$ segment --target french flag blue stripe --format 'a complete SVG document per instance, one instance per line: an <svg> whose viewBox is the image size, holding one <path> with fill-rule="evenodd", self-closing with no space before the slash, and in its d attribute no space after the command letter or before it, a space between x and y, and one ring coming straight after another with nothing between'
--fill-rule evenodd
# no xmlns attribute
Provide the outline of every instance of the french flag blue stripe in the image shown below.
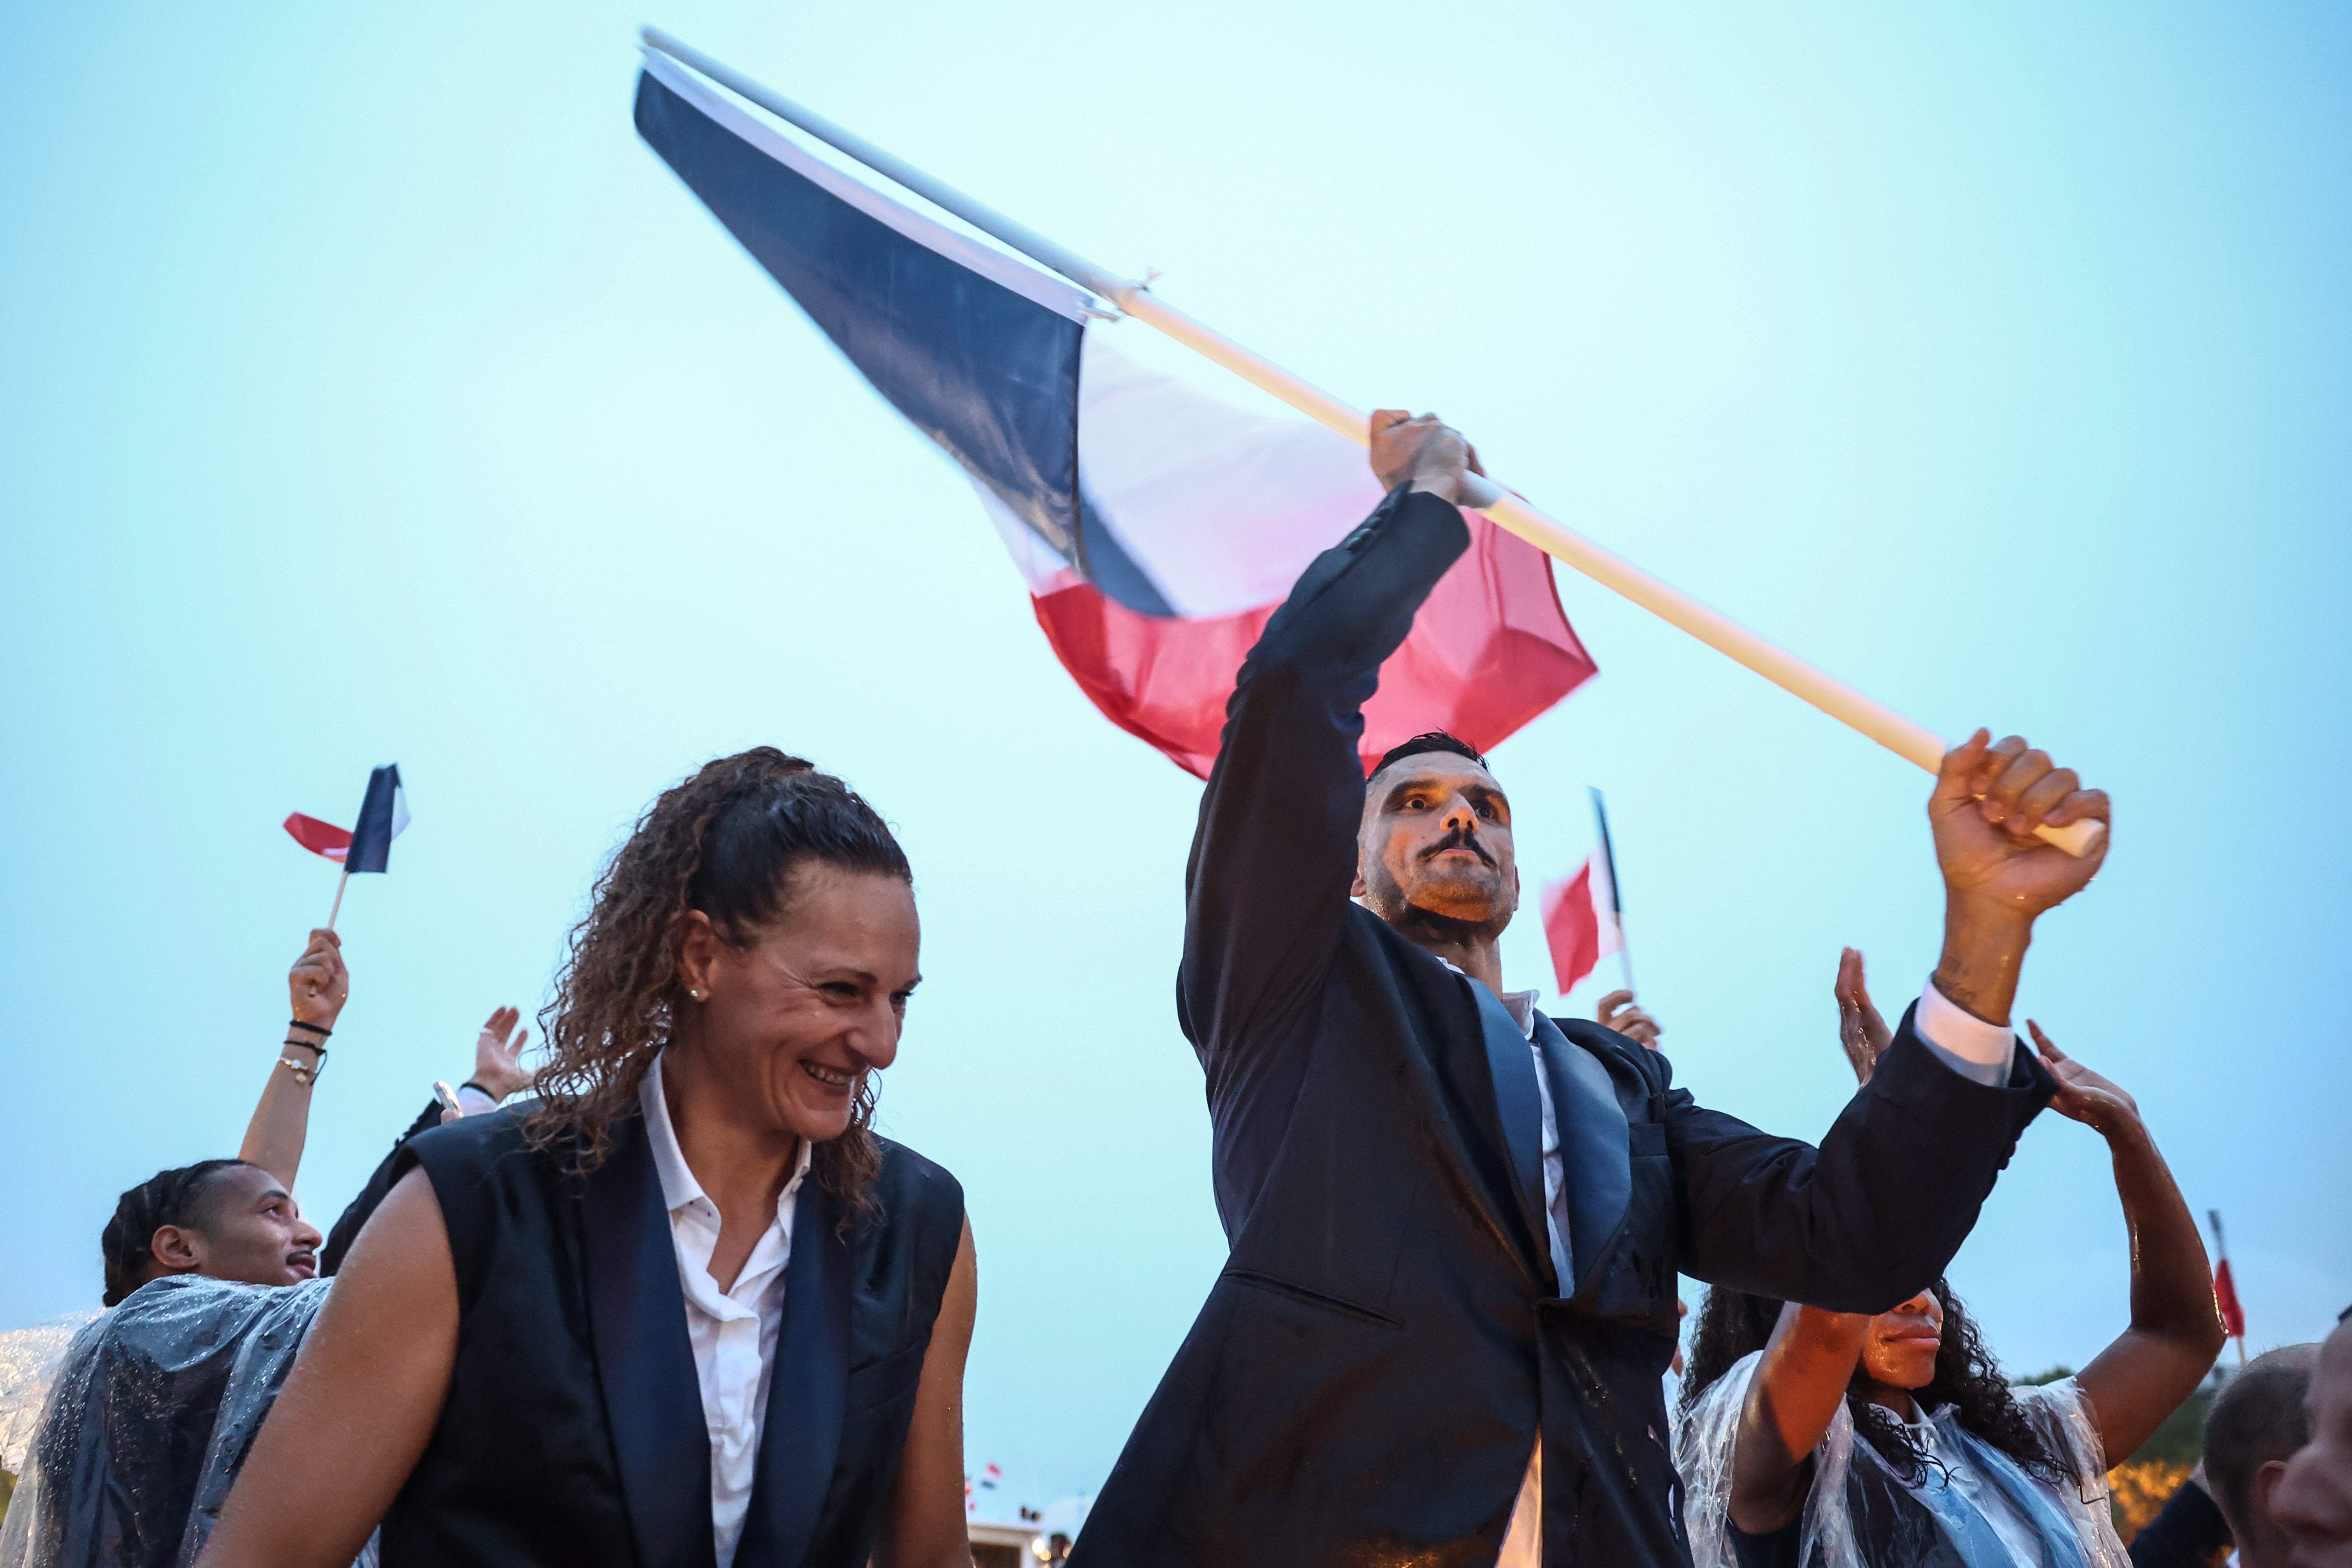
<svg viewBox="0 0 2352 1568"><path fill-rule="evenodd" d="M1070 314L1052 309L900 232L744 139L661 79L652 60L639 80L635 119L641 135L884 396L1066 560L1079 559L1076 423L1082 320L1075 289Z"/></svg>
<svg viewBox="0 0 2352 1568"><path fill-rule="evenodd" d="M385 872L391 841L407 823L400 775L396 764L373 769L343 862L348 873Z"/></svg>

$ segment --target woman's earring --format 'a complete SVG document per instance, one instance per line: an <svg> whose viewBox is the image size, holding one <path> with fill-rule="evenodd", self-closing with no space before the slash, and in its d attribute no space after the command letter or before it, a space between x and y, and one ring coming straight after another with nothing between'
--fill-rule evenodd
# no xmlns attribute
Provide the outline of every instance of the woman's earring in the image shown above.
<svg viewBox="0 0 2352 1568"><path fill-rule="evenodd" d="M703 999L703 992L698 988L690 988L688 992L689 998L694 1001L698 1002Z"/></svg>

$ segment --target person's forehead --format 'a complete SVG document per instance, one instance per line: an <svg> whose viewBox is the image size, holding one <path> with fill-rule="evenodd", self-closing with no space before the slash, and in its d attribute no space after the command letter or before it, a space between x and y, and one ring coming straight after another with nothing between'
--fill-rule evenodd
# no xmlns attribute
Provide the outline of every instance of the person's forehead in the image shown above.
<svg viewBox="0 0 2352 1568"><path fill-rule="evenodd" d="M248 1166L232 1166L215 1179L220 1183L219 1194L240 1208L255 1207L272 1198L288 1195L275 1176L266 1170Z"/></svg>
<svg viewBox="0 0 2352 1568"><path fill-rule="evenodd" d="M1455 788L1475 785L1502 795L1502 787L1486 768L1466 757L1448 752L1420 752L1399 760L1373 776L1369 788L1376 797L1385 798L1405 784L1415 782Z"/></svg>

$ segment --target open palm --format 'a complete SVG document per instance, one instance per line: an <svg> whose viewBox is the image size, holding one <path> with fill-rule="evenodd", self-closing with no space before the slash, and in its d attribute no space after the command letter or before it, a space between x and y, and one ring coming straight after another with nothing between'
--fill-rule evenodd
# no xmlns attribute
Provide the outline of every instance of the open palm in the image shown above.
<svg viewBox="0 0 2352 1568"><path fill-rule="evenodd" d="M2049 1039L2036 1021L2028 1019L2028 1026L2042 1058L2059 1085L2051 1103L2052 1110L2105 1133L2126 1122L2139 1120L2136 1100L2117 1085L2065 1055Z"/></svg>

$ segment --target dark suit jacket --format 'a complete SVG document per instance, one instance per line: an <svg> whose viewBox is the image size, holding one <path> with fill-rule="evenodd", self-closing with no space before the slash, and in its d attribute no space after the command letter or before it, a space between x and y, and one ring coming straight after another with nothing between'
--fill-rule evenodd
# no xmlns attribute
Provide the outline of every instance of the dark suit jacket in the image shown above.
<svg viewBox="0 0 2352 1568"><path fill-rule="evenodd" d="M403 1169L400 1157L409 1141L439 1124L443 1108L437 1100L429 1100L415 1121L395 1140L394 1145L330 1229L320 1256L320 1271L322 1276L334 1276L367 1220L386 1197L396 1174Z"/></svg>
<svg viewBox="0 0 2352 1568"><path fill-rule="evenodd" d="M568 1146L532 1148L513 1110L437 1126L405 1143L394 1178L417 1165L427 1172L448 1233L461 1321L450 1392L433 1435L380 1528L384 1568L709 1568L714 1561L709 1442L671 1228L642 1119L632 1116L612 1126L610 1155L583 1179ZM964 1203L956 1179L909 1149L878 1138L877 1214L845 1226L821 1179L800 1188L766 1414L737 1568L831 1568L865 1563L882 1523L909 1426L925 1353L961 1235Z"/></svg>
<svg viewBox="0 0 2352 1568"><path fill-rule="evenodd" d="M1431 587L1468 542L1455 508L1400 490L1305 574L1242 669L1193 847L1178 1009L1208 1077L1216 1197L1232 1256L1100 1494L1076 1548L1077 1567L1493 1563L1533 1447L1543 1442L1546 1562L1612 1567L1686 1563L1662 1383L1676 1341L1675 1272L1852 1312L1886 1310L1941 1273L2051 1083L2029 1052L2000 1089L1976 1084L1934 1058L1905 1018L1896 1040L1817 1150L1701 1108L1672 1084L1667 1059L1582 1019L1553 1020L1579 1072L1558 1076L1575 1279L1556 1280L1544 1229L1529 1052L1496 1002L1349 900L1363 794L1360 710Z"/></svg>

